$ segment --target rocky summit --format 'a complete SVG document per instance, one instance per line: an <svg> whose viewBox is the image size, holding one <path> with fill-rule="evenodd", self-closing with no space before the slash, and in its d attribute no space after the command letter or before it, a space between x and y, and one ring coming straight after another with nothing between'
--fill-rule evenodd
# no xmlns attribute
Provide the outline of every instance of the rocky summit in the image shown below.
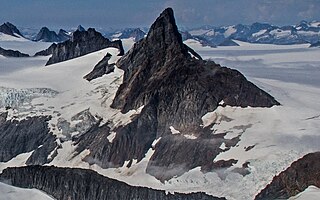
<svg viewBox="0 0 320 200"><path fill-rule="evenodd" d="M19 36L23 37L23 36L17 28L17 27L12 24L8 22L5 23L0 26L0 32L2 32L2 33L16 37L20 37Z"/></svg>
<svg viewBox="0 0 320 200"><path fill-rule="evenodd" d="M124 51L120 40L112 41L104 37L98 32L93 29L94 28L90 28L86 31L78 31L80 30L75 31L70 39L62 43L58 43L55 47L49 47L48 52L52 52L52 56L45 65L48 65L64 61L78 57L106 48L111 47L118 48L120 52L119 55L123 55ZM44 52L47 50L43 51Z"/></svg>
<svg viewBox="0 0 320 200"><path fill-rule="evenodd" d="M43 27L39 32L35 38L34 41L51 42L59 42L61 41L60 37L55 33L57 32L51 31L46 27Z"/></svg>
<svg viewBox="0 0 320 200"><path fill-rule="evenodd" d="M250 82L238 71L221 66L211 61L202 60L198 54L182 42L182 38L177 28L172 9L168 8L156 20L151 27L147 37L141 40L115 64L124 71L123 82L118 90L111 106L125 113L133 109L142 108L140 114L135 116L129 124L111 129L107 123L93 128L74 140L78 147L78 153L88 148L91 152L84 160L91 163L95 163L104 168L123 166L125 161L131 161L126 167L130 167L133 160L142 161L148 150L153 148L154 152L148 163L147 172L148 173L163 181L182 174L187 171L199 166L204 172L213 170L220 166L227 167L238 161L224 162L216 164L212 162L222 150L218 147L224 142L228 148L236 145L239 140L239 136L231 139L224 139L224 134L214 135L209 127L203 127L201 118L207 113L213 111L220 105L224 106L257 107L269 107L280 104L274 98ZM117 134L111 142L107 138L112 132ZM176 134L171 133L174 127ZM157 138L157 143L153 144Z"/></svg>

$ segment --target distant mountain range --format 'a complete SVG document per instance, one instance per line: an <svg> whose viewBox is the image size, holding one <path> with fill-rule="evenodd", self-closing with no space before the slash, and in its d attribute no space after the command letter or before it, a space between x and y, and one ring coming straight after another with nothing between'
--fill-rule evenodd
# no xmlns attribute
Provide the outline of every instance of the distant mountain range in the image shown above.
<svg viewBox="0 0 320 200"><path fill-rule="evenodd" d="M201 41L204 41L212 46L218 46L222 44L226 44L226 41L234 40L238 40L246 42L254 43L275 44L283 45L294 44L309 43L313 44L319 41L320 31L320 22L315 21L311 22L302 21L296 25L279 27L265 23L254 23L250 25L244 25L240 24L232 26L228 26L216 27L206 26L195 29L191 29L187 31L194 38Z"/></svg>
<svg viewBox="0 0 320 200"><path fill-rule="evenodd" d="M266 23L254 23L250 25L245 25L241 24L229 26L221 26L217 27L211 26L203 26L198 28L186 29L180 32L184 40L192 39L198 41L204 46L216 47L217 46L234 46L239 45L232 40L238 40L251 43L275 44L284 45L308 43L313 44L319 42L320 34L320 21L314 21L310 22L302 21L295 25L282 26L282 27L277 26ZM54 42L62 42L71 38L71 34L76 30L72 30L67 31L62 29L57 33L44 27L36 34L34 29L23 28L21 32L15 26L8 22L0 26L0 32L14 36L21 36L35 41ZM112 40L117 39L126 39L131 38L136 42L146 36L145 30L138 28L126 28L112 31L101 31L104 36ZM81 31L85 30L80 24L77 29L77 30Z"/></svg>

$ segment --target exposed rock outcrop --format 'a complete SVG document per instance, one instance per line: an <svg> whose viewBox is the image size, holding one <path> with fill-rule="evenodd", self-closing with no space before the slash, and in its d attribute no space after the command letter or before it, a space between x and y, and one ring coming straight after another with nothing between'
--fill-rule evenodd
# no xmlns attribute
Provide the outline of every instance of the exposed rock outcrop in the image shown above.
<svg viewBox="0 0 320 200"><path fill-rule="evenodd" d="M95 172L90 170L66 168L61 168L45 166L27 166L29 167L11 168L5 169L0 176L0 180L2 180L10 183L14 186L26 188L36 188L45 192L58 200L105 200L109 199L118 200L129 200L133 199L138 200L154 199L161 200L173 200L178 199L191 200L222 200L226 198L219 198L207 195L203 193L196 193L184 194L180 193L168 194L164 191L156 190L148 188L131 186L125 183L102 176Z"/></svg>
<svg viewBox="0 0 320 200"><path fill-rule="evenodd" d="M2 33L16 37L20 36L23 37L23 36L19 30L18 31L17 27L12 24L8 22L5 23L0 26L0 32L2 32Z"/></svg>
<svg viewBox="0 0 320 200"><path fill-rule="evenodd" d="M85 79L89 81L90 81L96 78L103 76L104 74L108 74L114 71L115 67L115 64L110 64L108 63L112 55L108 53L107 54L100 62L99 60L99 62L90 73L84 76L84 80Z"/></svg>
<svg viewBox="0 0 320 200"><path fill-rule="evenodd" d="M51 118L47 117L28 117L20 121L16 120L5 121L2 119L0 125L0 162L6 162L20 154L29 152L34 151L29 159L28 158L27 164L44 164L50 161L49 154L55 149L57 145L55 141L55 137L49 131L47 121Z"/></svg>
<svg viewBox="0 0 320 200"><path fill-rule="evenodd" d="M29 57L29 55L24 53L22 53L18 51L14 50L10 50L4 49L0 47L0 55L2 55L6 57Z"/></svg>
<svg viewBox="0 0 320 200"><path fill-rule="evenodd" d="M119 48L120 54L118 55L123 55L124 51L122 46L122 42L120 40L112 41L108 39L103 37L100 33L96 31L92 28L90 28L86 31L75 31L72 36L71 39L59 44L54 48L52 56L45 65L48 65L64 61L78 57L106 48L110 47Z"/></svg>
<svg viewBox="0 0 320 200"><path fill-rule="evenodd" d="M314 185L312 186L320 187L320 152L317 152L308 154L302 158L292 163L292 164L289 168L282 172L277 176L273 178L272 182L268 185L256 196L255 200L264 200L283 199L287 199L298 194L303 191L309 186Z"/></svg>
<svg viewBox="0 0 320 200"><path fill-rule="evenodd" d="M94 136L100 141L83 139L78 141L79 146L87 146L91 153L85 158L104 167L114 167L123 166L124 162L136 159L139 163L144 157L148 150L153 149L154 153L149 162L147 172L161 180L167 180L200 165L203 171L209 171L215 168L213 160L222 151L219 147L224 142L230 146L235 145L239 140L238 136L229 141L225 139L223 134L214 135L209 127L203 127L201 117L207 113L215 110L218 106L219 102L223 101L225 105L236 106L269 107L279 104L274 98L251 83L239 72L219 65L211 61L205 61L191 49L183 43L175 22L172 9L168 8L162 13L151 27L147 37L136 43L132 49L117 62L117 66L124 70L123 82L118 90L111 106L118 109L125 113L133 109L137 109L144 106L140 114L134 117L129 124L110 130L107 124L102 128L93 129L82 137L89 137ZM112 142L107 139L111 131L116 133ZM170 127L174 127L180 134L172 134ZM161 137L160 141L153 146L152 142Z"/></svg>
<svg viewBox="0 0 320 200"><path fill-rule="evenodd" d="M57 35L55 31L50 31L47 27L43 27L39 32L35 38L34 41L51 42L60 42L61 40L59 36Z"/></svg>
<svg viewBox="0 0 320 200"><path fill-rule="evenodd" d="M71 38L71 34L70 34L66 31L62 29L60 29L58 33L58 38L59 36L60 41L65 41Z"/></svg>

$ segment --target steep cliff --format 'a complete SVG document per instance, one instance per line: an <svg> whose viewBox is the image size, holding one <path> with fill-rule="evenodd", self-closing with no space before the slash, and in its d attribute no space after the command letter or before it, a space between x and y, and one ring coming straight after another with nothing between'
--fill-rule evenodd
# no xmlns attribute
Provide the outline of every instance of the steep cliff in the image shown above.
<svg viewBox="0 0 320 200"><path fill-rule="evenodd" d="M27 161L27 164L44 164L50 161L53 158L47 158L50 154L57 146L55 137L49 131L47 121L51 118L47 117L28 117L20 121L16 120L6 120L8 114L2 113L0 123L0 162L6 162L13 158L22 153L33 152Z"/></svg>
<svg viewBox="0 0 320 200"><path fill-rule="evenodd" d="M173 200L178 199L191 200L213 200L226 199L224 198L219 198L210 196L203 193L197 193L183 194L179 193L171 194L165 194L167 192L143 187L135 187L119 181L102 176L95 172L90 170L66 168L61 168L45 166L27 166L29 167L13 168L6 168L0 176L0 180L8 182L15 186L26 188L36 188L45 192L58 200L102 200L106 199L121 200L129 200L133 199L140 200L152 199L163 200Z"/></svg>

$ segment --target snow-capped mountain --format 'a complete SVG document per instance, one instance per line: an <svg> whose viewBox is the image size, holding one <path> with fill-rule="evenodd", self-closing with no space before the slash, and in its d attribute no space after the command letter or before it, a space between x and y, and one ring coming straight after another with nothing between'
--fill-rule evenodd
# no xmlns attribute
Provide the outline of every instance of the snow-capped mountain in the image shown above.
<svg viewBox="0 0 320 200"><path fill-rule="evenodd" d="M50 42L62 42L67 40L71 37L69 33L68 35L68 32L62 29L60 29L58 34L54 31L49 30L47 27L43 27L35 37L33 40L35 41Z"/></svg>
<svg viewBox="0 0 320 200"><path fill-rule="evenodd" d="M252 43L275 44L290 44L313 43L319 41L320 33L320 22L309 22L303 21L298 24L293 26L286 26L280 27L272 25L265 23L254 23L250 25L244 25L240 24L232 26L212 27L208 26L200 27L202 28L187 30L193 36L200 36L211 42L213 44L218 46L222 43L227 39L231 39L243 41Z"/></svg>
<svg viewBox="0 0 320 200"><path fill-rule="evenodd" d="M11 36L18 37L23 37L23 36L17 28L17 27L12 24L8 22L5 23L0 26L0 32Z"/></svg>
<svg viewBox="0 0 320 200"><path fill-rule="evenodd" d="M112 32L110 32L106 33L106 36L111 39L131 39L135 42L136 42L145 37L146 33L139 28L126 28L124 29L119 30Z"/></svg>

